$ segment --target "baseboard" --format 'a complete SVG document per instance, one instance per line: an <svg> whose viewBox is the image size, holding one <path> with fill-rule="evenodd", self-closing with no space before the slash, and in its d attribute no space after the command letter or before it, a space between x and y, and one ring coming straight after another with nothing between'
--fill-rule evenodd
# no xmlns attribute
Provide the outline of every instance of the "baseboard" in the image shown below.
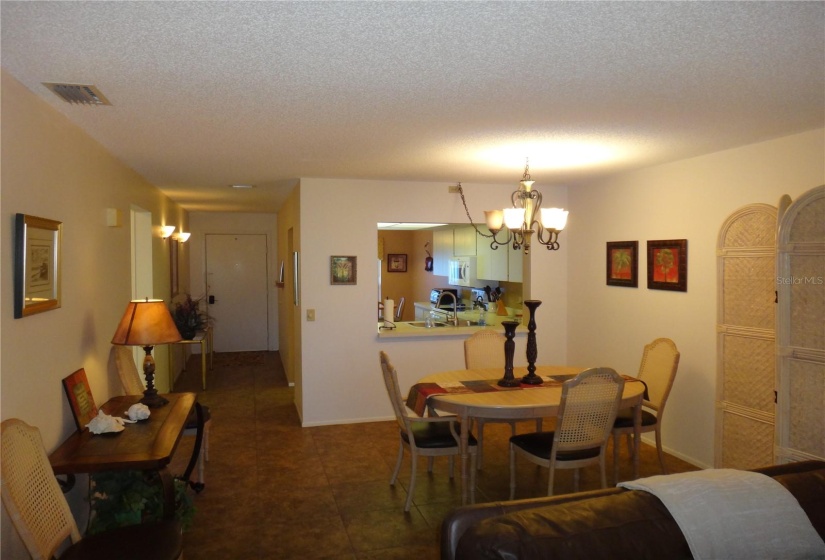
<svg viewBox="0 0 825 560"><path fill-rule="evenodd" d="M330 421L312 422L302 423L302 427L310 427L345 424L354 424L376 422L392 421L395 420L395 416L386 416L384 417L367 418L365 419L361 418L357 419L342 419Z"/></svg>

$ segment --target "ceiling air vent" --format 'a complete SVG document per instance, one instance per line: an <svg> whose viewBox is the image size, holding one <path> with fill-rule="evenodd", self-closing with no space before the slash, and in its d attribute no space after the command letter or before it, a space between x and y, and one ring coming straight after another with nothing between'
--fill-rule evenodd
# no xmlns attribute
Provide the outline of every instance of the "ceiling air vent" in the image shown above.
<svg viewBox="0 0 825 560"><path fill-rule="evenodd" d="M63 84L53 83L43 83L45 86L59 97L68 103L84 105L112 105L99 90L94 85Z"/></svg>

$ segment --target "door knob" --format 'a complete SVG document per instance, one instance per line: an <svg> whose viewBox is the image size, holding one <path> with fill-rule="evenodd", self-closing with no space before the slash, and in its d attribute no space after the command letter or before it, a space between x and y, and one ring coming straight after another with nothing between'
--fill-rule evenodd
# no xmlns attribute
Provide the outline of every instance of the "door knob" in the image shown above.
<svg viewBox="0 0 825 560"><path fill-rule="evenodd" d="M216 301L215 296L213 295L209 295L208 299L208 303L210 304L214 304Z"/></svg>

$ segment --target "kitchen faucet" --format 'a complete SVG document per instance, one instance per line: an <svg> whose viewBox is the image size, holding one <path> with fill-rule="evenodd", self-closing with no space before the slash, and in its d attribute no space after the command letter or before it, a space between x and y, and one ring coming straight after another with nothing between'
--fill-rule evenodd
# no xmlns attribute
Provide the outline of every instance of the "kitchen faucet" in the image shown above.
<svg viewBox="0 0 825 560"><path fill-rule="evenodd" d="M436 309L440 309L441 303L443 298L448 295L453 298L453 313L452 320L453 326L458 326L457 307L457 299L456 295L452 292L442 292L439 296L436 305Z"/></svg>

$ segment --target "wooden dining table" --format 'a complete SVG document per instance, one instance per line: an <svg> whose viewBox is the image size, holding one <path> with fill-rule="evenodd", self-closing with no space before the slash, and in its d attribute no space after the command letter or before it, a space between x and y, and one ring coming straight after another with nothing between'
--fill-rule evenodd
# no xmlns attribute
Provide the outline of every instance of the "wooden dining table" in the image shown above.
<svg viewBox="0 0 825 560"><path fill-rule="evenodd" d="M536 366L535 374L547 380L541 385L523 386L519 388L493 388L495 381L501 378L503 373L501 368L483 369L466 369L447 371L432 374L418 380L410 391L419 391L419 397L426 393L428 385L432 392L426 397L427 407L457 415L461 420L460 446L461 460L461 488L462 504L466 505L469 492L470 502L474 502L475 488L468 488L469 438L471 419L476 417L518 420L557 416L564 381L589 368L570 366ZM641 420L641 412L645 386L641 381L632 382L634 378L625 376L626 381L621 402L621 408L632 408L634 412L634 441L639 442ZM467 391L462 382L490 380L490 388ZM633 460L634 478L638 478L639 466L639 444L634 446ZM515 367L513 375L518 379L529 373L526 367ZM434 389L433 384L440 386Z"/></svg>

